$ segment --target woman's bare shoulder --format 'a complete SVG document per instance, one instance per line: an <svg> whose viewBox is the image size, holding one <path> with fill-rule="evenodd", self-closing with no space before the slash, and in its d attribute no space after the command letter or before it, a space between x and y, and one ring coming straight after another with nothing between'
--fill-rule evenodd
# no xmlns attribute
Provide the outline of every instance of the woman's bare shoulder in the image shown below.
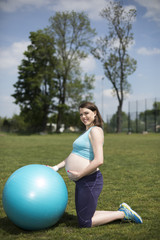
<svg viewBox="0 0 160 240"><path fill-rule="evenodd" d="M102 128L97 126L96 126L92 128L90 134L91 132L91 136L95 136L99 135L100 136L104 136L104 133Z"/></svg>

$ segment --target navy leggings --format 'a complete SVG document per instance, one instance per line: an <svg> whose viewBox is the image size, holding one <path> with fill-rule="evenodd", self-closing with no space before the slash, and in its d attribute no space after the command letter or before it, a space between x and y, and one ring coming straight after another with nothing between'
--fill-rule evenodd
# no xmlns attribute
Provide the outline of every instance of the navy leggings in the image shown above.
<svg viewBox="0 0 160 240"><path fill-rule="evenodd" d="M84 228L88 228L92 226L92 218L96 210L98 198L102 190L103 186L103 177L100 171L98 171L90 175L84 177L75 182L76 183L75 198L76 210L78 219L79 227Z"/></svg>

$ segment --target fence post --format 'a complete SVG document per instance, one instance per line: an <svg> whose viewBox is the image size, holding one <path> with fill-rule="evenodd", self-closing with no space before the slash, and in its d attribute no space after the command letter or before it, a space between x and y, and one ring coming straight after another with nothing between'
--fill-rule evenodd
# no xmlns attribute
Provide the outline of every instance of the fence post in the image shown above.
<svg viewBox="0 0 160 240"><path fill-rule="evenodd" d="M132 132L131 131L130 120L130 102L128 102L128 133Z"/></svg>
<svg viewBox="0 0 160 240"><path fill-rule="evenodd" d="M155 134L156 132L157 128L156 130L157 122L157 101L155 97L154 110L153 109L154 114L154 128Z"/></svg>
<svg viewBox="0 0 160 240"><path fill-rule="evenodd" d="M147 99L145 99L145 132L147 132Z"/></svg>
<svg viewBox="0 0 160 240"><path fill-rule="evenodd" d="M106 129L106 133L108 131L109 132L110 127L109 118L108 120L108 115L106 115L106 122L107 124Z"/></svg>
<svg viewBox="0 0 160 240"><path fill-rule="evenodd" d="M138 133L138 101L136 101L136 133Z"/></svg>

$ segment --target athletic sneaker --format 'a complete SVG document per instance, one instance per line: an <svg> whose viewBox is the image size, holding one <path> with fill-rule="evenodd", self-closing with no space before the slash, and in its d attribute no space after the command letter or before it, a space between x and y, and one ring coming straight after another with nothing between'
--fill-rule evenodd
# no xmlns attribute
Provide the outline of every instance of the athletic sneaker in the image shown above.
<svg viewBox="0 0 160 240"><path fill-rule="evenodd" d="M121 203L123 204L120 204L120 206L118 210L121 211L123 211L125 213L125 217L124 220L128 220L136 223L143 223L142 218L134 211L133 211L129 205L125 203Z"/></svg>

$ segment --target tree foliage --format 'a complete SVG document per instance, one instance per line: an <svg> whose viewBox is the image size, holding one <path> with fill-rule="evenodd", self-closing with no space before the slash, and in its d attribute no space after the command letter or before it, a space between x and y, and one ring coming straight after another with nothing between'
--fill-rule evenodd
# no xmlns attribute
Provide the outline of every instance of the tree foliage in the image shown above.
<svg viewBox="0 0 160 240"><path fill-rule="evenodd" d="M120 2L111 2L106 8L102 10L101 15L107 22L108 26L108 32L105 36L98 39L96 48L93 51L94 56L98 58L102 62L104 69L104 73L108 80L112 83L113 91L117 97L119 103L117 113L117 132L121 132L121 116L123 103L125 94L130 91L130 85L127 78L136 70L136 60L130 57L128 53L128 49L133 42L133 34L131 31L133 22L136 16L136 10L134 9L127 10L121 6Z"/></svg>
<svg viewBox="0 0 160 240"><path fill-rule="evenodd" d="M87 16L83 13L67 12L57 12L50 20L51 25L49 27L39 31L30 33L30 37L31 43L28 47L27 51L24 52L24 58L19 68L19 74L18 81L14 84L15 92L12 96L15 98L15 103L20 105L21 115L27 124L29 131L44 131L50 114L57 111L57 130L59 130L61 123L64 123L64 116L66 112L70 110L74 111L82 100L87 99L91 100L93 96L91 92L93 88L94 76L89 76L86 74L82 74L82 71L80 67L80 61L86 57L91 43L91 39L95 34L95 30L90 28L90 23Z"/></svg>
<svg viewBox="0 0 160 240"><path fill-rule="evenodd" d="M19 74L18 81L14 85L15 89L15 93L12 95L15 99L15 103L20 105L21 113L28 124L28 130L33 131L41 131L45 130L48 114L52 112L54 104L53 99L56 94L55 67L56 68L57 61L55 57L54 39L52 38L43 31L39 29L39 31L30 33L30 37L31 43L28 47L27 51L23 52L25 57L19 67Z"/></svg>
<svg viewBox="0 0 160 240"><path fill-rule="evenodd" d="M90 48L92 43L92 39L95 34L95 30L91 28L89 19L84 12L78 13L73 11L71 12L57 12L54 16L50 18L50 25L48 29L49 34L54 37L56 44L56 55L58 59L59 64L56 70L57 77L58 81L58 103L57 107L58 113L57 124L58 130L63 119L65 113L66 105L77 106L77 103L85 99L82 97L84 96L91 99L91 95L90 91L93 87L94 76L82 76L80 69L80 61L87 57L87 52ZM84 94L87 92L88 90L88 94Z"/></svg>

